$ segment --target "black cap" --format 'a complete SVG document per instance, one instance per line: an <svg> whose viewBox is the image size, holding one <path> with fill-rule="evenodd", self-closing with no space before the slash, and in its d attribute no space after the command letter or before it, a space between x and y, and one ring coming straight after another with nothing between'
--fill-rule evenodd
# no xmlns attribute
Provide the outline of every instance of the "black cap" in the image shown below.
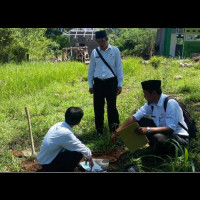
<svg viewBox="0 0 200 200"><path fill-rule="evenodd" d="M147 80L149 81L145 81L141 83L143 90L145 90L149 91L150 89L150 91L154 90L161 89L161 80Z"/></svg>
<svg viewBox="0 0 200 200"><path fill-rule="evenodd" d="M103 30L95 32L95 35L96 39L102 38L106 38L107 36L107 34L105 30Z"/></svg>

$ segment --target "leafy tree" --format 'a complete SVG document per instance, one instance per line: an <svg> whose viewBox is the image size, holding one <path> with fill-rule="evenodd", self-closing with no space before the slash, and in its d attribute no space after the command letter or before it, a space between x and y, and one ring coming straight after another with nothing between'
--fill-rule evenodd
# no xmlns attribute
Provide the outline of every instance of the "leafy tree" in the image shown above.
<svg viewBox="0 0 200 200"><path fill-rule="evenodd" d="M15 40L14 45L12 45L10 49L12 50L10 51L12 59L19 62L21 61L25 58L25 54L28 53L30 54L31 59L38 60L44 59L49 46L51 42L50 40L45 37L46 28L15 28L13 29L13 33L15 36Z"/></svg>
<svg viewBox="0 0 200 200"><path fill-rule="evenodd" d="M6 60L6 59L5 56L6 58L8 48L12 43L14 39L12 32L12 29L10 28L0 28L0 60L1 62L5 62Z"/></svg>
<svg viewBox="0 0 200 200"><path fill-rule="evenodd" d="M139 56L145 58L146 58L150 57L154 50L153 48L155 41L156 36L156 32L148 29L146 28L122 28L121 31L120 35L116 38L115 43L116 46L121 50L123 55L132 56Z"/></svg>
<svg viewBox="0 0 200 200"><path fill-rule="evenodd" d="M59 45L58 49L61 50L62 50L62 48L66 47L70 47L70 38L63 35L64 32L68 32L71 28L47 28L46 33L45 32L46 37L51 39Z"/></svg>
<svg viewBox="0 0 200 200"><path fill-rule="evenodd" d="M12 61L20 62L25 59L26 54L29 53L30 55L31 60L41 60L48 59L53 56L55 55L55 50L59 48L59 44L55 41L54 42L51 38L47 38L45 34L47 29L45 28L1 28L0 31L0 52L1 50L0 58L0 62L5 62L6 60L6 56L9 55L9 60L14 60Z"/></svg>

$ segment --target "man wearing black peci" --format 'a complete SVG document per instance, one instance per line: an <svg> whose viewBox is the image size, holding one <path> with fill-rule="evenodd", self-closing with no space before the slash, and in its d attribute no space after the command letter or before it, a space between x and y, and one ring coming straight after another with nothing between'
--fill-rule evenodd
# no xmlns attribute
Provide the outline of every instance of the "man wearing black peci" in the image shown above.
<svg viewBox="0 0 200 200"><path fill-rule="evenodd" d="M93 50L91 54L90 63L88 73L89 90L90 94L93 94L93 98L95 118L95 124L98 135L102 135L104 126L104 112L105 98L107 102L107 106L108 122L110 131L113 132L118 128L119 124L119 116L118 111L116 105L117 96L121 93L122 89L123 77L123 73L121 57L120 52L118 48L113 46L108 43L108 38L105 30L101 31L97 31L95 34L98 45L100 46Z"/></svg>
<svg viewBox="0 0 200 200"><path fill-rule="evenodd" d="M168 154L168 153L173 155L175 151L174 146L171 142L174 140L182 146L187 146L189 141L188 127L184 119L183 111L179 105L179 103L174 99L170 99L167 103L167 107L164 106L166 99L168 95L162 93L161 84L161 80L149 80L141 82L142 87L144 95L144 97L147 101L136 113L125 121L115 132L112 136L112 141L115 141L118 136L117 132L121 130L131 124L137 121L140 126L138 133L146 135L149 141L150 146L154 148L155 152L159 154ZM151 119L147 117L151 115Z"/></svg>

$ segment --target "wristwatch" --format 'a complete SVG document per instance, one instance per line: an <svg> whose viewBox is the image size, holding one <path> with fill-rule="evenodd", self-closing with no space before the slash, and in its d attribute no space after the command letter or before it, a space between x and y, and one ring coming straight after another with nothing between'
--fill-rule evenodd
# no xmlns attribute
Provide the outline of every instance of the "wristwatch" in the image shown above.
<svg viewBox="0 0 200 200"><path fill-rule="evenodd" d="M151 133L150 127L147 127L147 133Z"/></svg>

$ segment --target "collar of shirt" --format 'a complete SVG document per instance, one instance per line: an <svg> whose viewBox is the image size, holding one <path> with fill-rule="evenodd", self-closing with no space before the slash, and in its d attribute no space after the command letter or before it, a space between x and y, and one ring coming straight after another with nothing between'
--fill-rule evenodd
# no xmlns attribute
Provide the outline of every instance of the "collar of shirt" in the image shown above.
<svg viewBox="0 0 200 200"><path fill-rule="evenodd" d="M73 132L72 128L65 122L63 124L65 128L69 129L72 133Z"/></svg>
<svg viewBox="0 0 200 200"><path fill-rule="evenodd" d="M110 49L111 49L111 45L109 43L108 46L106 50L105 51L103 50L99 47L99 50L104 52Z"/></svg>

